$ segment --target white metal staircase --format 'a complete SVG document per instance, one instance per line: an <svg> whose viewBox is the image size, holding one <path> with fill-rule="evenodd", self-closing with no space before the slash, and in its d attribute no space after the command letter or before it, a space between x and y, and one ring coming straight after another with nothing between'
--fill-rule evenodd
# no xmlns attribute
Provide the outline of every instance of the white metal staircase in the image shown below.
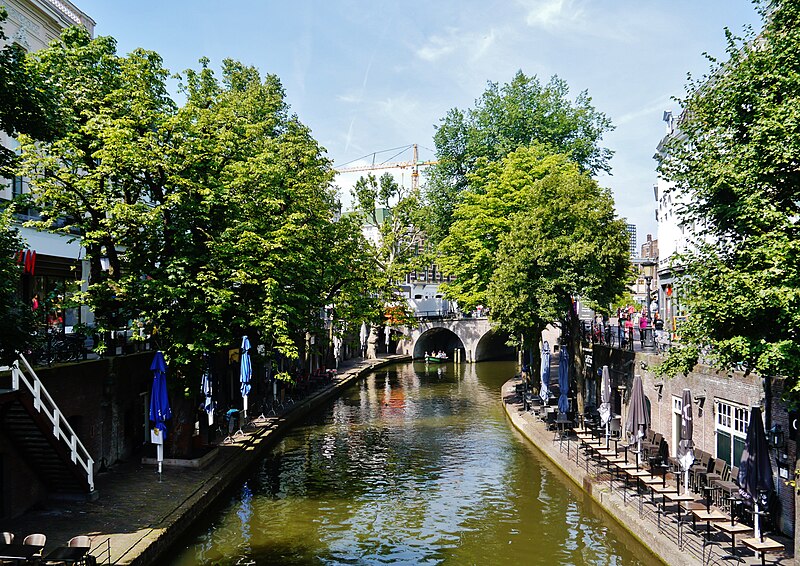
<svg viewBox="0 0 800 566"><path fill-rule="evenodd" d="M79 476L76 487L89 492L94 492L93 469L94 461L65 418L24 356L20 354L19 359L12 364L12 390L20 392L29 392L32 396L32 403L26 403L29 411L31 406L35 416L40 415L39 422L45 424L37 428L45 438L39 440L46 440L50 445L54 445L60 458L66 458L72 465L72 473ZM40 446L35 446L36 440L28 431L23 435L27 440L29 453L33 455L41 455L42 450ZM17 423L21 420L17 416Z"/></svg>

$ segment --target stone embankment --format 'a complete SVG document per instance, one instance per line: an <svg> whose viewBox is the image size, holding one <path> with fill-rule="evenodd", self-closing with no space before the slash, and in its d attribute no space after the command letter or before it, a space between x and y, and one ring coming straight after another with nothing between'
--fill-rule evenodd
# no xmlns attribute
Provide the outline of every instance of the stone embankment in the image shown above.
<svg viewBox="0 0 800 566"><path fill-rule="evenodd" d="M318 389L274 417L256 420L231 442L220 443L213 459L201 468L166 466L160 480L154 465L137 461L115 464L107 472L96 475L96 486L101 496L92 502L55 502L11 520L0 522L0 529L14 532L18 537L37 532L46 533L47 539L44 554L57 547L62 546L73 536L87 533L92 539L92 554L101 563L143 566L161 563L165 554L211 506L218 502L252 467L264 453L271 446L295 423L317 407L339 394L343 389L373 370L383 365L410 360L409 356L387 356L374 360L347 360L332 383Z"/></svg>

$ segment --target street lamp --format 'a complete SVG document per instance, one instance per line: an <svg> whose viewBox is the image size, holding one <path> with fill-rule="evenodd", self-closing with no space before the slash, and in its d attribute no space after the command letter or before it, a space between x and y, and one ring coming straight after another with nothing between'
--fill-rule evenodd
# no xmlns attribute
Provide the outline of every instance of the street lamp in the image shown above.
<svg viewBox="0 0 800 566"><path fill-rule="evenodd" d="M654 332L652 322L650 321L651 313L651 292L650 287L653 277L651 270L656 264L656 263L650 260L646 260L640 264L642 268L647 270L644 277L646 285L644 305L645 307L645 314L648 318L649 324L644 330L645 334L643 344L643 349L649 351L655 350Z"/></svg>

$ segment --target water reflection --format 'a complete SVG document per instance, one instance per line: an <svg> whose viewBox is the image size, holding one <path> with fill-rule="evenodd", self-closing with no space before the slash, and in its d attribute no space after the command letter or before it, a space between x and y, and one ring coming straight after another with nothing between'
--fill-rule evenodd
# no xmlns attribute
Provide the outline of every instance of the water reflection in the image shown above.
<svg viewBox="0 0 800 566"><path fill-rule="evenodd" d="M500 362L466 366L410 364L400 365L374 373L288 436L266 457L218 516L200 530L172 564L609 564L633 564L651 560L621 529L607 527L607 521L574 488L511 429L499 404L499 387L516 369L513 364Z"/></svg>

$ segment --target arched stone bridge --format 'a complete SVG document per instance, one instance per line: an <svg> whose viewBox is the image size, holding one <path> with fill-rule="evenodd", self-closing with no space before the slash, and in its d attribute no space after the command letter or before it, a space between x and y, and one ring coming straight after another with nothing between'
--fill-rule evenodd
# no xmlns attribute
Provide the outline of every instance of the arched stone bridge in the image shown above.
<svg viewBox="0 0 800 566"><path fill-rule="evenodd" d="M397 353L410 355L415 359L422 359L428 353L444 350L452 361L455 357L455 350L461 350L460 359L465 362L474 362L490 360L515 360L515 349L506 345L508 337L493 330L487 318L460 318L458 319L420 320L417 326L405 332L406 339L398 342Z"/></svg>

